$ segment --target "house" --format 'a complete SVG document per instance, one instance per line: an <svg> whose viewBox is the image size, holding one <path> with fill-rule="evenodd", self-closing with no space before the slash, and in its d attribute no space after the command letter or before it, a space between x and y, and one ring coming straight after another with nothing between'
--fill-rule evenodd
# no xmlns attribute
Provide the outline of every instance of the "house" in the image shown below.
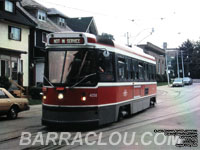
<svg viewBox="0 0 200 150"><path fill-rule="evenodd" d="M45 50L46 36L48 33L57 32L71 32L75 31L80 32L86 32L91 33L97 35L98 33L95 23L94 18L92 17L74 18L70 18L54 8L49 9L33 0L21 0L20 4L21 8L30 19L37 24L37 25L34 30L31 30L30 36L31 40L30 44L32 48L30 49L29 54L29 85L32 86L40 85L43 81L45 54Z"/></svg>
<svg viewBox="0 0 200 150"><path fill-rule="evenodd" d="M90 33L96 35L98 35L98 31L93 17L81 17L77 18L67 18L66 21L67 24L73 31L78 32L85 32Z"/></svg>
<svg viewBox="0 0 200 150"><path fill-rule="evenodd" d="M49 19L55 23L56 25L60 27L61 31L72 31L71 27L70 29L69 26L67 24L66 19L69 18L69 17L65 15L56 9L54 8L49 8L47 14Z"/></svg>
<svg viewBox="0 0 200 150"><path fill-rule="evenodd" d="M136 45L141 48L142 48L145 53L150 55L154 57L155 57L156 61L156 73L160 75L166 74L165 73L165 50L149 42L147 42L147 44Z"/></svg>
<svg viewBox="0 0 200 150"><path fill-rule="evenodd" d="M98 35L98 31L93 17L83 17L75 18L71 18L65 15L56 9L51 7L47 13L48 17L56 24L62 29L65 30L66 28L70 28L72 31L77 32L85 32L90 33L96 35Z"/></svg>
<svg viewBox="0 0 200 150"><path fill-rule="evenodd" d="M26 13L33 21L37 23L35 30L32 30L31 35L33 39L31 44L33 48L33 49L30 50L29 60L30 68L29 72L30 78L29 83L30 81L30 86L34 86L43 82L44 66L45 49L46 37L47 34L52 32L71 31L72 31L68 26L64 24L63 26L58 25L52 21L52 20L48 16L48 9L42 5L38 3L33 0L22 0L21 2L21 6L22 6Z"/></svg>
<svg viewBox="0 0 200 150"><path fill-rule="evenodd" d="M0 57L0 76L6 76L22 85L22 86L27 87L29 86L29 61L28 57L29 55L29 51L31 48L30 41L31 43L30 34L31 30L36 26L36 23L35 23L30 19L28 17L18 6L18 4L19 0L1 0L0 3Z"/></svg>

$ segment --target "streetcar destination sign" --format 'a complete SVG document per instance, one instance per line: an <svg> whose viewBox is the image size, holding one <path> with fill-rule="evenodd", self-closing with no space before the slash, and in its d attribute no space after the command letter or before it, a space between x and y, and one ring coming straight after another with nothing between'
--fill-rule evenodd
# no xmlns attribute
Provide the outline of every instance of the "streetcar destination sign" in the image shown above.
<svg viewBox="0 0 200 150"><path fill-rule="evenodd" d="M49 43L52 44L83 44L84 43L84 39L82 38L50 38Z"/></svg>

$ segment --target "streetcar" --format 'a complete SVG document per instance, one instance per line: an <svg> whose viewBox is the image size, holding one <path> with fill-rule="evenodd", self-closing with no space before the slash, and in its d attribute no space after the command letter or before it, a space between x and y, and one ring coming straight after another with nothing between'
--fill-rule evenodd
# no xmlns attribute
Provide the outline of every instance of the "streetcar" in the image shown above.
<svg viewBox="0 0 200 150"><path fill-rule="evenodd" d="M47 37L46 53L44 77L44 82L42 104L42 124L46 126L57 124L71 125L76 124L89 124L102 125L115 122L126 116L128 116L153 106L156 102L157 81L155 81L156 73L156 63L155 58L143 52L143 50L135 46L131 48L126 46L120 45L114 41L101 36L97 36L87 33L71 32L50 33Z"/></svg>

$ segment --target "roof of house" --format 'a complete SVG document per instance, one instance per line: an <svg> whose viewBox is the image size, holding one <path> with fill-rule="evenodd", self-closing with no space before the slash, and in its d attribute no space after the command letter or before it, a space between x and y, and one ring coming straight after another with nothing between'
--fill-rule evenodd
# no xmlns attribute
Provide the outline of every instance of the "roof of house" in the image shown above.
<svg viewBox="0 0 200 150"><path fill-rule="evenodd" d="M22 0L21 4L22 6L21 8L29 17L30 18L35 22L37 23L37 27L36 28L47 31L52 32L68 31L73 31L68 27L66 25L66 28L62 28L58 26L52 21L47 17L46 21L40 21L28 12L29 9L39 9L43 8L44 6L41 5L41 7L39 3L37 3L33 0ZM33 8L31 6L33 3Z"/></svg>
<svg viewBox="0 0 200 150"><path fill-rule="evenodd" d="M66 18L70 18L64 14L56 9L54 8L49 8L47 13L49 16L54 15L60 16Z"/></svg>
<svg viewBox="0 0 200 150"><path fill-rule="evenodd" d="M0 10L0 20L4 21L8 21L19 24L28 26L35 27L36 25L37 24L30 19L28 17L18 6L16 6L16 10L15 13L11 13L4 11Z"/></svg>
<svg viewBox="0 0 200 150"><path fill-rule="evenodd" d="M73 31L80 32L87 32L87 30L93 20L93 17L81 17L77 18L67 18L66 20L67 24Z"/></svg>
<svg viewBox="0 0 200 150"><path fill-rule="evenodd" d="M48 11L48 9L42 5L33 0L22 0L21 3L24 8L35 9L42 9L40 10Z"/></svg>

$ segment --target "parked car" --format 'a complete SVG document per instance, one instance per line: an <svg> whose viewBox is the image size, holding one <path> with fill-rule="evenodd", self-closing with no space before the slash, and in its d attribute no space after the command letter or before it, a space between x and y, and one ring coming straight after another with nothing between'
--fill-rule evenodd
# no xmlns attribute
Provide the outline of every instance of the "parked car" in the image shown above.
<svg viewBox="0 0 200 150"><path fill-rule="evenodd" d="M25 98L16 98L5 89L4 88L0 88L0 115L8 115L6 116L10 119L15 119L19 116L18 115L19 112L29 110L30 108L28 104L28 100Z"/></svg>
<svg viewBox="0 0 200 150"><path fill-rule="evenodd" d="M183 87L184 85L183 79L181 78L175 78L175 79L172 84L173 87Z"/></svg>
<svg viewBox="0 0 200 150"><path fill-rule="evenodd" d="M193 81L190 77L184 77L183 79L184 85L192 85Z"/></svg>

